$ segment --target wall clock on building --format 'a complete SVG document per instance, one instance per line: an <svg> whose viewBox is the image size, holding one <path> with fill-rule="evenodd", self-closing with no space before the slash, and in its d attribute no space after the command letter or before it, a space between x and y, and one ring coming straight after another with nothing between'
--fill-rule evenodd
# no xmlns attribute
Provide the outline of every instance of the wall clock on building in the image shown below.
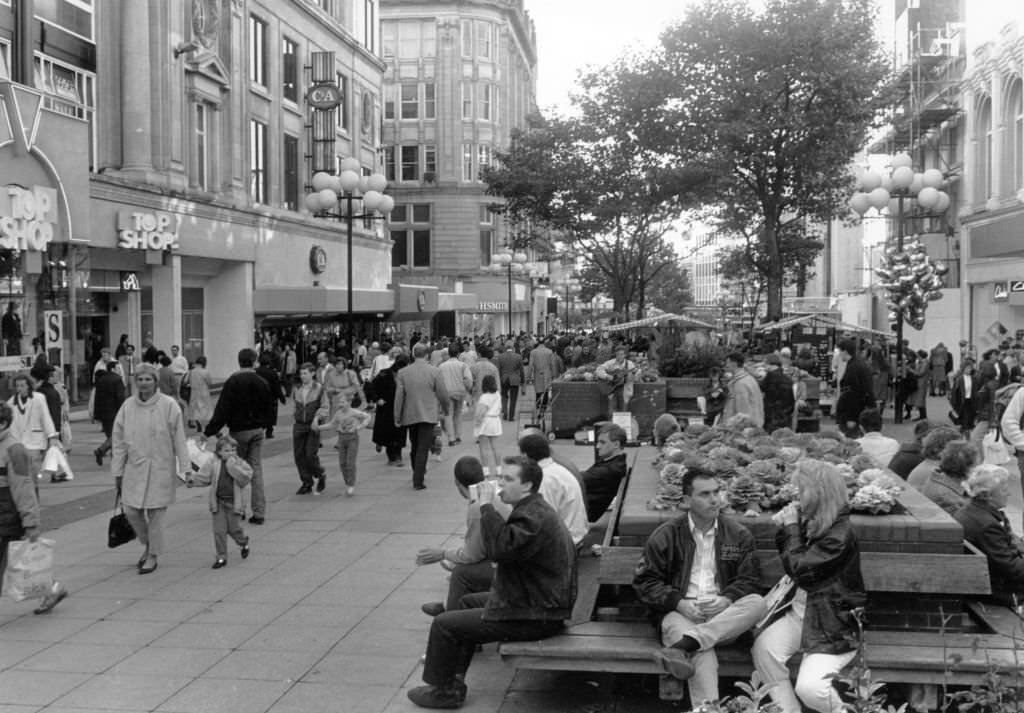
<svg viewBox="0 0 1024 713"><path fill-rule="evenodd" d="M362 133L369 134L372 129L374 109L373 108L373 97L371 93L367 91L362 94Z"/></svg>
<svg viewBox="0 0 1024 713"><path fill-rule="evenodd" d="M313 273L318 275L323 273L326 269L327 265L327 256L325 250L319 246L315 246L310 250L309 260L310 268Z"/></svg>

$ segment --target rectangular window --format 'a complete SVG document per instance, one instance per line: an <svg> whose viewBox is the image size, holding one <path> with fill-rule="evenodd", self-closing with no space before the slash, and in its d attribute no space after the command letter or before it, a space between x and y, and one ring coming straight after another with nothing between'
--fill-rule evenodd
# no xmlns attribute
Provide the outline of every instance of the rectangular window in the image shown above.
<svg viewBox="0 0 1024 713"><path fill-rule="evenodd" d="M435 85L433 82L424 84L423 109L423 119L436 119L436 104Z"/></svg>
<svg viewBox="0 0 1024 713"><path fill-rule="evenodd" d="M202 190L209 190L209 110L206 104L198 103L195 106L195 140L196 162L194 179L196 187Z"/></svg>
<svg viewBox="0 0 1024 713"><path fill-rule="evenodd" d="M436 56L436 22L433 20L429 20L422 23L421 27L422 35L422 56L425 58L432 58Z"/></svg>
<svg viewBox="0 0 1024 713"><path fill-rule="evenodd" d="M473 172L473 144L464 144L463 147L462 174L462 181L467 182L471 182L475 180L475 175Z"/></svg>
<svg viewBox="0 0 1024 713"><path fill-rule="evenodd" d="M287 210L297 211L299 207L299 141L298 137L285 134L283 145L283 183L284 205Z"/></svg>
<svg viewBox="0 0 1024 713"><path fill-rule="evenodd" d="M384 94L383 100L384 102L384 119L395 119L395 102L394 93L395 87L390 86L386 86L383 88Z"/></svg>
<svg viewBox="0 0 1024 713"><path fill-rule="evenodd" d="M420 180L419 160L419 147L415 145L410 146L401 146L401 181L416 181Z"/></svg>
<svg viewBox="0 0 1024 713"><path fill-rule="evenodd" d="M411 222L416 223L431 223L431 204L413 204Z"/></svg>
<svg viewBox="0 0 1024 713"><path fill-rule="evenodd" d="M363 19L363 24L364 46L372 53L376 51L377 6L376 5L377 0L364 0Z"/></svg>
<svg viewBox="0 0 1024 713"><path fill-rule="evenodd" d="M407 221L408 206L405 204L396 204L389 218L392 224L400 224Z"/></svg>
<svg viewBox="0 0 1024 713"><path fill-rule="evenodd" d="M489 84L483 84L479 86L480 107L478 116L481 120L488 121L492 121L492 101L493 85Z"/></svg>
<svg viewBox="0 0 1024 713"><path fill-rule="evenodd" d="M396 180L395 147L393 146L384 147L384 154L385 176L388 181L392 182ZM398 205L392 212L391 220L396 221L395 212L398 208Z"/></svg>
<svg viewBox="0 0 1024 713"><path fill-rule="evenodd" d="M423 150L424 154L423 158L424 162L424 174L434 174L434 180L436 180L437 165L436 160L436 146L432 145L424 145Z"/></svg>
<svg viewBox="0 0 1024 713"><path fill-rule="evenodd" d="M96 128L94 119L96 78L94 74L71 65L64 64L36 52L34 59L34 86L45 94L43 107L52 111L87 121L89 125L89 161L90 171L95 169L96 141Z"/></svg>
<svg viewBox="0 0 1024 713"><path fill-rule="evenodd" d="M267 125L255 119L250 119L250 198L255 203L267 204L268 199L268 182Z"/></svg>
<svg viewBox="0 0 1024 713"><path fill-rule="evenodd" d="M405 59L418 59L420 56L420 22L416 21L406 21L398 23L398 57Z"/></svg>
<svg viewBox="0 0 1024 713"><path fill-rule="evenodd" d="M267 33L267 24L255 16L250 14L249 23L249 78L251 82L266 88L267 84L267 59L266 55Z"/></svg>
<svg viewBox="0 0 1024 713"><path fill-rule="evenodd" d="M400 84L401 119L417 119L419 115L418 112L419 99L418 94L419 85L414 83Z"/></svg>
<svg viewBox="0 0 1024 713"><path fill-rule="evenodd" d="M479 58L488 60L492 59L493 53L492 24L488 22L478 21L476 24L476 31L477 55Z"/></svg>
<svg viewBox="0 0 1024 713"><path fill-rule="evenodd" d="M284 98L297 103L299 94L298 83L298 75L297 46L293 41L286 37L282 39L282 93Z"/></svg>
<svg viewBox="0 0 1024 713"><path fill-rule="evenodd" d="M431 263L430 254L431 231L429 230L413 230L412 263L412 267L429 267Z"/></svg>
<svg viewBox="0 0 1024 713"><path fill-rule="evenodd" d="M479 210L480 214L479 221L482 225L494 225L494 215L487 205L481 205Z"/></svg>
<svg viewBox="0 0 1024 713"><path fill-rule="evenodd" d="M403 229L393 229L390 233L393 242L392 251L392 267L395 268L409 266L409 246L408 242L407 231Z"/></svg>
<svg viewBox="0 0 1024 713"><path fill-rule="evenodd" d="M471 20L462 20L461 25L461 54L463 58L472 58L473 24Z"/></svg>
<svg viewBox="0 0 1024 713"><path fill-rule="evenodd" d="M35 17L48 24L53 25L90 42L94 41L94 0L49 0L42 2L37 0L34 4L33 10ZM11 4L8 2L0 2L0 4Z"/></svg>
<svg viewBox="0 0 1024 713"><path fill-rule="evenodd" d="M9 57L10 47L9 43L4 42L0 42L0 79L10 79L10 61Z"/></svg>
<svg viewBox="0 0 1024 713"><path fill-rule="evenodd" d="M494 251L493 237L494 231L490 229L481 229L479 232L481 266L489 266L491 262L491 256Z"/></svg>
<svg viewBox="0 0 1024 713"><path fill-rule="evenodd" d="M477 163L478 171L482 171L485 167L489 167L491 165L492 155L492 147L488 145L478 145Z"/></svg>
<svg viewBox="0 0 1024 713"><path fill-rule="evenodd" d="M398 24L394 22L388 22L383 24L381 29L382 37L382 53L385 58L395 57L397 42L397 34Z"/></svg>
<svg viewBox="0 0 1024 713"><path fill-rule="evenodd" d="M336 122L337 128L347 132L350 125L350 103L349 80L342 73L337 73L337 85L340 91L341 101L339 105L336 109Z"/></svg>
<svg viewBox="0 0 1024 713"><path fill-rule="evenodd" d="M462 106L462 118L465 120L472 120L473 116L473 85L469 82L461 82Z"/></svg>

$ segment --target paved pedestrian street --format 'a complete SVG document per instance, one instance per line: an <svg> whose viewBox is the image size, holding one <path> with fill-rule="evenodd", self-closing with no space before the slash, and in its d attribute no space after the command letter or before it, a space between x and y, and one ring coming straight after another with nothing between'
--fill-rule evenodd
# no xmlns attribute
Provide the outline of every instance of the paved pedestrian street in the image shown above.
<svg viewBox="0 0 1024 713"><path fill-rule="evenodd" d="M228 567L216 571L206 489L178 489L178 502L168 510L167 549L154 573L142 576L135 571L140 548L136 541L111 551L105 547L109 508L44 534L56 541L57 575L72 594L48 615L33 616L34 603L0 599L0 713L111 711L185 713L309 713L319 711L362 713L418 710L406 697L407 689L421 684L421 665L430 619L419 610L422 602L444 599L448 581L439 565L416 567L413 556L421 546L457 544L464 529L464 502L453 487L452 466L460 455L477 454L473 442L444 450L441 463L431 458L425 492L412 490L410 468L388 468L365 431L360 435L359 480L354 497L345 497L334 450L325 445L320 451L329 473L325 494L296 496L297 483L286 426L265 445L264 469L270 506L265 526L246 525L253 552L244 562L231 542ZM476 656L469 672L466 711L658 711L672 708L658 700L656 678L516 672L500 660L492 643ZM109 472L85 465L96 425L78 422L75 487L112 505ZM42 490L44 530L48 503L72 505L61 485L44 484ZM592 462L592 449L559 445L581 465ZM512 424L506 423L502 452L512 452Z"/></svg>

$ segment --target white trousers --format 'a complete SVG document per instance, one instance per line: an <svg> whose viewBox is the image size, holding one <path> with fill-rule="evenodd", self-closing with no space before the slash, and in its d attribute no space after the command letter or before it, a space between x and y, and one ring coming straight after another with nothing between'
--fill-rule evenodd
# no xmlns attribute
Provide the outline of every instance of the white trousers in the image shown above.
<svg viewBox="0 0 1024 713"><path fill-rule="evenodd" d="M693 655L692 662L695 668L694 676L688 681L691 703L694 709L704 701L718 701L718 663L714 648L717 644L728 643L753 627L764 615L764 601L760 595L752 594L738 600L718 615L705 622L695 622L675 611L664 615L661 624L661 637L663 646L671 646L687 635L696 640L700 645L699 651Z"/></svg>
<svg viewBox="0 0 1024 713"><path fill-rule="evenodd" d="M855 657L855 651L837 655L818 653L804 654L798 674L795 689L790 681L787 661L799 651L803 619L791 610L760 634L755 641L752 651L755 666L765 684L772 685L770 696L781 709L781 713L801 713L801 700L805 706L820 713L838 713L843 710L841 700L832 685L832 680L826 676L838 673Z"/></svg>

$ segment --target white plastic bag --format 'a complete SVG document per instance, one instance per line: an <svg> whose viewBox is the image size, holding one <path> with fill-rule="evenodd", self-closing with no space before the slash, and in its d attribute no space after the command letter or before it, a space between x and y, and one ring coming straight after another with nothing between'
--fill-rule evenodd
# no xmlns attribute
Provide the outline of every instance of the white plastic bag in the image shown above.
<svg viewBox="0 0 1024 713"><path fill-rule="evenodd" d="M215 454L205 449L205 444L201 444L194 439L187 439L187 446L191 466L194 471L198 471L208 460L215 457Z"/></svg>
<svg viewBox="0 0 1024 713"><path fill-rule="evenodd" d="M982 442L983 448L984 464L1002 465L1008 462L1011 457L1009 450L1006 445L998 436L998 431L992 429L984 437Z"/></svg>
<svg viewBox="0 0 1024 713"><path fill-rule="evenodd" d="M63 474L66 476L65 480L74 480L74 475L69 465L65 454L59 446L53 445L47 449L44 458L42 468L42 475L46 475L53 476Z"/></svg>
<svg viewBox="0 0 1024 713"><path fill-rule="evenodd" d="M53 561L54 541L48 539L40 538L33 542L23 540L11 541L8 546L7 566L3 576L3 594L18 602L28 599L40 598L49 593L53 585Z"/></svg>

